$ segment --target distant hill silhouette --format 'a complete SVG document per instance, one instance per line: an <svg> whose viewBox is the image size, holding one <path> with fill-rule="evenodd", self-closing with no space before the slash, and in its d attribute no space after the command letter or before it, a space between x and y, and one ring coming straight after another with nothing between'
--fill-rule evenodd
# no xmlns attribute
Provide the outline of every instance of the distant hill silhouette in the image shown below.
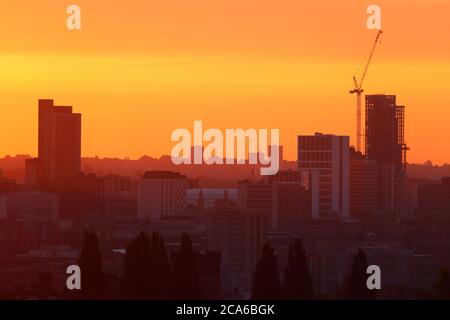
<svg viewBox="0 0 450 320"><path fill-rule="evenodd" d="M177 166L172 163L170 156L163 156L159 158L155 158L147 156L143 156L138 159L105 158L93 157L86 157L82 158L82 170L86 173L95 173L99 175L114 174L130 176L137 179L147 170L168 170L181 172L191 178L199 178L207 183L201 187L225 186L230 186L236 183L236 180L246 178L252 175L258 176L260 165L183 165ZM445 164L441 166L433 165L431 161L421 164L408 164L407 175L410 178L432 180L439 180L445 176L450 176L450 164ZM32 157L29 155L18 155L0 158L0 169L6 177L15 179L21 184L24 180L24 176L25 160ZM280 170L291 169L296 169L296 161L287 161L285 160L281 163Z"/></svg>

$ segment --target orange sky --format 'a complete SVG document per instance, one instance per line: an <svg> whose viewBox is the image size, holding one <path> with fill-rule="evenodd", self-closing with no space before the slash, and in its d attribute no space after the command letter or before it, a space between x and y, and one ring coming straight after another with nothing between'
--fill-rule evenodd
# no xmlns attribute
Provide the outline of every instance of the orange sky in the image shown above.
<svg viewBox="0 0 450 320"><path fill-rule="evenodd" d="M320 132L354 135L355 119L355 98L347 92L352 86L351 76L368 53L376 32L367 30L365 10L369 4L376 3L382 7L382 23L385 33L376 53L365 83L366 92L396 94L399 104L406 105L406 139L411 148L407 159L412 162L422 162L430 159L437 163L450 162L449 136L450 96L450 0L347 0L343 1L267 0L135 0L126 1L86 0L62 1L56 0L18 0L0 3L0 95L1 99L0 134L0 155L25 153L37 155L37 98L54 98L57 104L73 105L75 111L83 114L83 155L111 156L136 158L144 154L157 156L171 153L170 133L180 127L192 128L193 120L203 120L204 128L280 128L281 140L288 158L295 159L296 135ZM77 3L82 9L82 31L70 31L65 28L66 8L71 3Z"/></svg>

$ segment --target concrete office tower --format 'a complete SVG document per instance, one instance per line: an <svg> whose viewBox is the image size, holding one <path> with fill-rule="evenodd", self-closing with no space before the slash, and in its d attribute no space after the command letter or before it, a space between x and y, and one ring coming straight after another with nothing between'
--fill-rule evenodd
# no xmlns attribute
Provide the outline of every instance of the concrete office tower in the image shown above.
<svg viewBox="0 0 450 320"><path fill-rule="evenodd" d="M361 152L357 152L351 147L350 152L351 163L350 164L350 214L352 218L363 219L369 219L375 216L377 212L377 160L370 160L363 156Z"/></svg>
<svg viewBox="0 0 450 320"><path fill-rule="evenodd" d="M281 171L265 180L255 181L244 180L239 182L238 195L238 203L240 208L251 210L259 211L263 217L263 229L265 235L270 232L288 232L293 235L298 235L300 231L300 227L302 222L310 219L311 213L310 209L311 195L309 191L302 185L299 173L292 170L290 171Z"/></svg>
<svg viewBox="0 0 450 320"><path fill-rule="evenodd" d="M292 183L275 182L272 187L272 231L289 233L290 235L300 236L301 226L303 222L310 220L311 214L310 204L311 198L311 194L300 183L296 184Z"/></svg>
<svg viewBox="0 0 450 320"><path fill-rule="evenodd" d="M162 171L147 171L142 177L139 185L138 196L138 218L147 220L151 222L160 222L164 220L184 220L188 218L186 215L186 203L185 198L187 186L186 180L186 176L176 172Z"/></svg>
<svg viewBox="0 0 450 320"><path fill-rule="evenodd" d="M243 209L253 210L259 212L263 218L263 233L265 234L272 230L273 226L272 219L272 185L267 183L263 180L257 181L244 180L239 182L238 191L238 206Z"/></svg>
<svg viewBox="0 0 450 320"><path fill-rule="evenodd" d="M405 186L406 164L406 154L407 148L404 139L404 106L396 106L396 96L392 95L366 95L366 121L365 144L365 151L367 159L376 160L378 164L378 182L377 186L378 194L378 209L381 213L397 219L405 217Z"/></svg>
<svg viewBox="0 0 450 320"><path fill-rule="evenodd" d="M306 135L298 136L298 167L300 172L309 173L312 196L312 219L342 219L344 220L349 218L349 170L350 166L349 147L349 137L317 133L314 135Z"/></svg>
<svg viewBox="0 0 450 320"><path fill-rule="evenodd" d="M428 219L438 219L441 221L448 221L450 218L450 177L445 177L439 182L436 181L420 183L417 187L417 201L416 216L421 219L427 220Z"/></svg>
<svg viewBox="0 0 450 320"><path fill-rule="evenodd" d="M294 235L299 236L302 223L311 219L311 193L309 189L303 185L302 180L301 173L296 170L283 170L274 175L268 177L268 181L272 186L272 231L287 233Z"/></svg>
<svg viewBox="0 0 450 320"><path fill-rule="evenodd" d="M263 211L258 210L241 208L235 203L227 198L216 201L215 206L207 211L207 247L209 251L218 251L222 253L221 266L221 284L223 292L231 296L238 294L241 298L248 299L251 294L253 272L260 256L262 247L264 242L263 235Z"/></svg>
<svg viewBox="0 0 450 320"><path fill-rule="evenodd" d="M64 179L76 177L81 173L81 114L72 112L72 107L68 106L55 106L53 100L39 100L39 121L38 144L39 174L45 182L55 179Z"/></svg>

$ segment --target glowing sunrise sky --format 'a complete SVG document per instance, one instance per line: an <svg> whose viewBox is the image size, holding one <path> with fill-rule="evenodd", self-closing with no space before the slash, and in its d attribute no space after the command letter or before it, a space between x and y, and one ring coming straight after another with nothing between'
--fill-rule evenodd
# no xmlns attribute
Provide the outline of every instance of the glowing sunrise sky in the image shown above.
<svg viewBox="0 0 450 320"><path fill-rule="evenodd" d="M352 87L352 75L365 60L377 32L366 29L366 7L374 3L382 7L383 42L377 49L364 86L367 93L397 94L398 105L406 105L406 140L411 149L408 155L408 162L423 162L429 159L436 163L450 162L450 0L331 0L317 1L295 0L72 0L18 0L0 2L0 155L29 154L37 155L37 99L54 98L57 105L74 105L74 111L83 114L82 154L86 156L111 156L136 158L145 154L153 156L169 154L173 145L169 136L174 129L183 127L193 130L193 120L202 120L205 128L279 128L287 159L296 159L296 135L320 132L355 136L355 97L347 93ZM74 2L82 11L82 31L66 30L66 7Z"/></svg>

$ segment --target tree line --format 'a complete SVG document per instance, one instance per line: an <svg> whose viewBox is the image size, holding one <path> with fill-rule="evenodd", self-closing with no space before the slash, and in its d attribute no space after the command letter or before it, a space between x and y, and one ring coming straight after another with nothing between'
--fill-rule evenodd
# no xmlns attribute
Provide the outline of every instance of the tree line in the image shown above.
<svg viewBox="0 0 450 320"><path fill-rule="evenodd" d="M202 293L196 253L193 248L190 236L185 233L181 235L180 250L173 255L173 261L170 260L163 237L159 232L153 232L150 237L142 231L126 248L123 271L120 280L120 290L114 298L140 300L196 300L205 298ZM253 273L252 291L251 300L311 300L316 297L305 251L301 240L296 238L290 243L287 263L281 279L279 272L276 253L269 244L264 245L261 255ZM102 258L96 233L88 230L84 235L83 245L79 258L79 264L82 273L81 282L82 289L75 298L90 299L100 299L111 298L102 264ZM361 249L353 257L350 273L345 277L343 298L353 300L370 300L375 298L375 291L368 289L366 283L368 276L366 272L368 265L366 255ZM448 271L443 271L436 286L437 298L450 299L450 277Z"/></svg>
<svg viewBox="0 0 450 320"><path fill-rule="evenodd" d="M191 240L188 234L183 233L181 237L180 250L174 256L173 265L170 264L167 250L163 238L159 232L153 232L149 237L142 231L135 239L130 242L126 248L123 271L120 282L120 292L112 298L139 300L164 300L168 299L185 300L193 300L201 298L200 282L197 267L196 255L193 249ZM108 290L107 283L103 270L101 253L99 247L97 235L91 231L84 233L84 241L79 258L79 264L81 271L81 291L73 298L92 299L100 299L111 298L111 294Z"/></svg>

